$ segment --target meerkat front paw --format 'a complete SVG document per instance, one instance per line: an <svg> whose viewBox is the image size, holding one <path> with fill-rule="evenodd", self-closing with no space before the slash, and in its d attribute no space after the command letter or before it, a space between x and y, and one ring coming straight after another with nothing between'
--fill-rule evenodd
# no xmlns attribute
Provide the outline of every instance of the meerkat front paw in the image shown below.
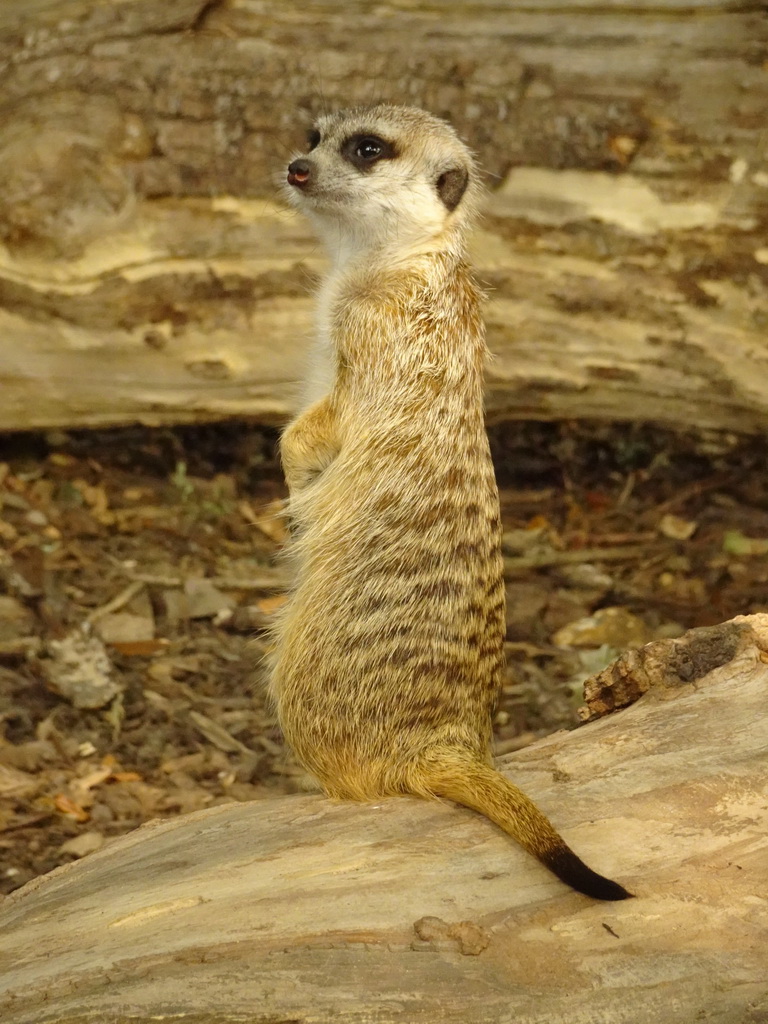
<svg viewBox="0 0 768 1024"><path fill-rule="evenodd" d="M286 481L290 495L295 496L314 483L333 462L339 453L325 445L314 444L310 447L305 440L299 444L294 444L291 438L286 445L285 436L281 448L281 458Z"/></svg>
<svg viewBox="0 0 768 1024"><path fill-rule="evenodd" d="M289 469L284 462L284 472L290 495L295 495L303 491L317 480L321 476L323 471L320 469L304 467L300 468L294 467Z"/></svg>
<svg viewBox="0 0 768 1024"><path fill-rule="evenodd" d="M330 466L339 453L340 447L335 434L335 421L327 399L323 399L293 421L286 429L281 438L280 451L285 478L291 495L296 495L309 486Z"/></svg>

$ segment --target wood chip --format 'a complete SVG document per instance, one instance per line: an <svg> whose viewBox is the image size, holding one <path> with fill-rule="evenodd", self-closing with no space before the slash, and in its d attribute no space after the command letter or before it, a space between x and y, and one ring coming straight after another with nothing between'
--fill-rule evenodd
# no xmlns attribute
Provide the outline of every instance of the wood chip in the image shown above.
<svg viewBox="0 0 768 1024"><path fill-rule="evenodd" d="M233 600L216 587L210 580L203 578L185 580L184 587L184 593L186 598L188 614L191 619L212 618L218 615L223 611L231 610L234 606Z"/></svg>
<svg viewBox="0 0 768 1024"><path fill-rule="evenodd" d="M254 752L232 736L228 731L207 716L195 711L189 711L189 718L200 732L207 739L220 750L230 753L246 753L253 754Z"/></svg>
<svg viewBox="0 0 768 1024"><path fill-rule="evenodd" d="M104 837L100 832L92 831L88 831L72 838L63 843L59 848L59 852L63 854L69 854L74 856L80 858L99 849L104 843Z"/></svg>
<svg viewBox="0 0 768 1024"><path fill-rule="evenodd" d="M99 620L97 628L99 634L104 642L110 644L129 644L154 640L154 622L152 618L127 612L117 612L117 613L105 615Z"/></svg>
<svg viewBox="0 0 768 1024"><path fill-rule="evenodd" d="M50 641L47 647L49 657L41 662L46 682L50 689L71 702L76 708L87 709L103 707L122 691L122 685L113 676L112 664L101 639L85 630L76 629L61 640Z"/></svg>

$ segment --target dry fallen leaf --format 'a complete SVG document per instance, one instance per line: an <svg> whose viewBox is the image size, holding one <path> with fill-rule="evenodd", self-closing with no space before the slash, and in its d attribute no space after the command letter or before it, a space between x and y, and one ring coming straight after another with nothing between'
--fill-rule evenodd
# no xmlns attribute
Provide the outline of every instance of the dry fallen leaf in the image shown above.
<svg viewBox="0 0 768 1024"><path fill-rule="evenodd" d="M553 635L552 642L558 647L599 648L606 646L619 650L631 646L640 646L652 639L652 632L643 620L622 606L601 608L590 616L573 621L564 626Z"/></svg>
<svg viewBox="0 0 768 1024"><path fill-rule="evenodd" d="M95 628L105 643L115 645L150 641L154 639L154 618L125 611L102 615Z"/></svg>
<svg viewBox="0 0 768 1024"><path fill-rule="evenodd" d="M723 540L723 551L728 554L743 556L764 555L768 553L768 539L760 538L752 538L745 536L740 530L729 530L725 532Z"/></svg>
<svg viewBox="0 0 768 1024"><path fill-rule="evenodd" d="M34 633L36 624L35 615L24 604L13 597L5 595L0 595L0 641L12 641L22 637L26 637Z"/></svg>
<svg viewBox="0 0 768 1024"><path fill-rule="evenodd" d="M72 485L80 494L85 504L90 508L97 519L104 521L109 505L109 501L106 491L102 485L91 485L81 478L74 480Z"/></svg>
<svg viewBox="0 0 768 1024"><path fill-rule="evenodd" d="M628 164L640 145L640 140L634 137L623 134L612 136L608 138L608 146L616 161L623 167Z"/></svg>
<svg viewBox="0 0 768 1024"><path fill-rule="evenodd" d="M289 532L286 524L285 509L285 503L281 498L267 504L255 518L248 520L254 525L266 536L278 544L283 544L289 539Z"/></svg>
<svg viewBox="0 0 768 1024"><path fill-rule="evenodd" d="M69 454L57 452L49 453L48 460L53 466L66 467L76 464L76 460L75 457Z"/></svg>
<svg viewBox="0 0 768 1024"><path fill-rule="evenodd" d="M149 487L134 486L125 488L122 492L122 497L128 501L138 501L146 499L150 499L153 495L153 491Z"/></svg>
<svg viewBox="0 0 768 1024"><path fill-rule="evenodd" d="M211 581L205 578L192 578L185 581L184 586L184 594L186 598L188 615L193 619L212 618L223 611L234 608L234 601L217 588Z"/></svg>
<svg viewBox="0 0 768 1024"><path fill-rule="evenodd" d="M170 645L170 641L164 638L157 638L152 640L115 642L110 643L110 647L118 653L130 657L149 657L159 653L167 649Z"/></svg>
<svg viewBox="0 0 768 1024"><path fill-rule="evenodd" d="M64 794L59 793L54 798L54 805L57 811L79 822L83 822L88 821L90 816L88 811Z"/></svg>
<svg viewBox="0 0 768 1024"><path fill-rule="evenodd" d="M661 519L658 525L659 532L663 535L671 539L680 540L686 540L693 536L698 526L697 522L684 519L671 514L666 514Z"/></svg>
<svg viewBox="0 0 768 1024"><path fill-rule="evenodd" d="M288 599L288 596L284 594L277 595L264 598L256 602L256 606L264 615L271 615L284 606Z"/></svg>
<svg viewBox="0 0 768 1024"><path fill-rule="evenodd" d="M10 544L18 538L18 532L12 524L0 518L0 539L8 544Z"/></svg>
<svg viewBox="0 0 768 1024"><path fill-rule="evenodd" d="M80 778L74 780L70 787L85 792L100 784L110 777L113 770L109 767L102 767Z"/></svg>
<svg viewBox="0 0 768 1024"><path fill-rule="evenodd" d="M233 736L222 726L205 715L195 711L189 711L189 717L196 727L208 740L222 751L234 753L239 752L250 752L248 748Z"/></svg>
<svg viewBox="0 0 768 1024"><path fill-rule="evenodd" d="M80 858L99 849L104 844L104 837L100 832L92 831L87 831L64 842L59 848L59 852L63 854L69 854L74 856Z"/></svg>
<svg viewBox="0 0 768 1024"><path fill-rule="evenodd" d="M10 797L15 799L29 797L39 788L40 782L34 775L7 765L0 763L0 797Z"/></svg>
<svg viewBox="0 0 768 1024"><path fill-rule="evenodd" d="M548 519L543 514L536 514L526 523L525 530L547 530L552 529L552 525Z"/></svg>

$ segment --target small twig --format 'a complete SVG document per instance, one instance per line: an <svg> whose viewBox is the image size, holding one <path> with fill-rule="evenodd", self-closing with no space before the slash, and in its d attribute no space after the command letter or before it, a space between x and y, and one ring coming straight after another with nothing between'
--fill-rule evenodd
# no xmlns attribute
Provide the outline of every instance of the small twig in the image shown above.
<svg viewBox="0 0 768 1024"><path fill-rule="evenodd" d="M13 821L0 827L0 833L6 833L23 829L29 827L38 825L43 822L47 821L53 817L53 811L43 811L38 813L29 815L27 817Z"/></svg>
<svg viewBox="0 0 768 1024"><path fill-rule="evenodd" d="M278 756L285 755L285 748L268 737L260 734L256 739L257 743L263 747L266 752L273 756Z"/></svg>
<svg viewBox="0 0 768 1024"><path fill-rule="evenodd" d="M267 590L284 588L288 583L288 578L281 574L275 573L259 577L245 578L215 577L206 577L208 583L222 590ZM170 588L184 587L186 579L178 576L170 576L142 573L127 573L131 578L142 585L146 585Z"/></svg>
<svg viewBox="0 0 768 1024"><path fill-rule="evenodd" d="M145 586L145 581L141 580L136 580L126 587L111 600L104 605L96 609L86 617L86 621L93 623L107 615L116 611L128 604Z"/></svg>
<svg viewBox="0 0 768 1024"><path fill-rule="evenodd" d="M634 545L600 548L586 548L578 550L558 551L547 551L519 557L505 557L504 562L504 570L507 574L529 569L584 562L619 561L646 558L653 554L660 554L660 548L652 551L648 545Z"/></svg>
<svg viewBox="0 0 768 1024"><path fill-rule="evenodd" d="M616 507L621 508L628 500L633 491L637 477L635 471L630 471L628 474L619 496L616 501Z"/></svg>
<svg viewBox="0 0 768 1024"><path fill-rule="evenodd" d="M220 750L230 753L254 754L255 752L246 746L234 737L222 726L208 717L191 709L188 716L200 733Z"/></svg>
<svg viewBox="0 0 768 1024"><path fill-rule="evenodd" d="M499 757L512 752L523 749L536 741L537 735L530 730L519 735L506 739L496 741L493 746L493 750L494 756Z"/></svg>
<svg viewBox="0 0 768 1024"><path fill-rule="evenodd" d="M691 498L696 497L727 484L733 479L734 474L730 472L720 472L704 480L698 480L685 487L681 487L675 495L663 502L643 512L640 517L641 521L656 520L663 514L683 504Z"/></svg>
<svg viewBox="0 0 768 1024"><path fill-rule="evenodd" d="M128 519L132 517L141 516L152 518L162 518L177 514L175 509L169 506L161 505L143 505L109 509L109 514L117 521Z"/></svg>
<svg viewBox="0 0 768 1024"><path fill-rule="evenodd" d="M602 544L606 547L634 546L642 544L657 543L659 540L659 533L655 530L640 532L607 532L594 535L594 540Z"/></svg>
<svg viewBox="0 0 768 1024"><path fill-rule="evenodd" d="M174 588L183 586L184 581L181 577L158 575L160 574L136 573L129 572L125 574L135 581L144 585Z"/></svg>
<svg viewBox="0 0 768 1024"><path fill-rule="evenodd" d="M289 582L288 577L281 574L277 574L246 579L225 577L212 577L210 581L213 585L223 590L231 589L246 590L263 590L280 589L287 586Z"/></svg>

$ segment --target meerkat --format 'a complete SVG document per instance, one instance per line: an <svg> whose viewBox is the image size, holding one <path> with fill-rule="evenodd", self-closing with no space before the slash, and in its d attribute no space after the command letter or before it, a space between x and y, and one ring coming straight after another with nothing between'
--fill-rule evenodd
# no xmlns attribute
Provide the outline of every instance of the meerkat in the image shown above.
<svg viewBox="0 0 768 1024"><path fill-rule="evenodd" d="M419 109L382 105L343 111L320 119L308 135L308 152L289 163L286 185L293 203L310 217L328 252L332 266L319 291L317 343L306 407L283 431L280 453L289 490L294 585L276 630L271 690L284 736L329 797L362 801L400 794L447 798L487 816L572 888L601 900L620 900L631 895L622 886L592 871L577 857L534 803L492 766L492 716L501 685L505 611L499 499L484 421L483 372L487 354L477 286L467 261L464 239L477 211L482 188L471 153L448 124Z"/></svg>

